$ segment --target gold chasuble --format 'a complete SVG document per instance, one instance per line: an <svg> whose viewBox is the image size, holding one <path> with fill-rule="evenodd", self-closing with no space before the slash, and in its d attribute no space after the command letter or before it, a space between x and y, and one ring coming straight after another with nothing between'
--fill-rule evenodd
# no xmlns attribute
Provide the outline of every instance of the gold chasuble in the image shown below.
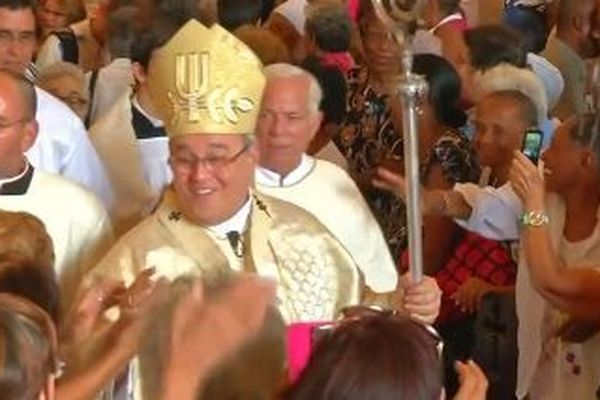
<svg viewBox="0 0 600 400"><path fill-rule="evenodd" d="M363 284L355 263L346 251L316 218L304 210L289 203L256 193L252 193L252 205L248 229L244 235L247 247L242 270L275 279L278 283L278 307L286 322L330 320L336 318L341 307L360 303ZM129 285L144 268L154 267L158 275L172 280L185 275L200 276L208 283L219 282L235 271L230 267L226 256L216 241L220 240L211 235L208 229L189 222L178 209L174 196L168 191L155 214L149 216L120 240L95 269L94 273L123 279Z"/></svg>
<svg viewBox="0 0 600 400"><path fill-rule="evenodd" d="M358 268L345 250L320 223L317 219L302 209L289 203L252 192L252 207L245 236L246 248L242 263L243 271L273 278L278 282L277 307L285 323L335 320L341 308L360 303L363 284ZM124 236L95 269L94 273L123 279L129 285L138 273L147 267L155 267L157 275L173 280L186 276L200 276L209 287L218 285L237 272L229 266L227 257L213 235L207 229L191 223L181 214L171 193L167 193L157 211ZM261 342L248 347L238 359L229 363L223 371L217 371L217 382L209 380L208 388L217 393L229 392L264 393L273 382L260 385L253 374L264 375L264 370L255 370L261 362L271 367L274 359L281 359L283 331L276 316L269 321ZM146 344L134 369L135 399L153 399L158 392L161 360L161 338L165 333L153 328L148 334ZM162 315L163 327L168 325L169 315ZM272 393L256 398L268 400ZM218 399L220 395L206 397ZM233 398L255 398L242 396Z"/></svg>

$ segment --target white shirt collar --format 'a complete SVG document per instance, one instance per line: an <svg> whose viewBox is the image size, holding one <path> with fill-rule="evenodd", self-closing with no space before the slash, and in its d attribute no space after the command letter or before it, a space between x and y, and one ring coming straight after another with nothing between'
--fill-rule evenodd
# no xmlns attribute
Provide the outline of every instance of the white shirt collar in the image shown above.
<svg viewBox="0 0 600 400"><path fill-rule="evenodd" d="M142 107L139 103L139 102L136 95L135 94L132 98L132 105L145 117L146 117L155 128L159 128L164 126L164 125L163 121L152 116L147 113Z"/></svg>
<svg viewBox="0 0 600 400"><path fill-rule="evenodd" d="M299 165L284 177L279 174L263 167L256 167L255 180L257 184L270 187L285 187L293 185L304 179L312 170L315 164L315 159L303 153Z"/></svg>
<svg viewBox="0 0 600 400"><path fill-rule="evenodd" d="M445 17L432 28L428 32L434 33L441 26L449 22L457 20L460 20L464 18L462 14L459 12L452 14Z"/></svg>
<svg viewBox="0 0 600 400"><path fill-rule="evenodd" d="M9 178L1 179L0 180L0 188L7 184L9 184L17 181L24 177L28 172L30 168L30 164L26 159L26 165L23 171L21 172L17 175Z"/></svg>
<svg viewBox="0 0 600 400"><path fill-rule="evenodd" d="M247 227L247 222L249 218L252 206L252 199L250 194L248 199L240 209L231 217L227 220L217 225L213 226L209 226L208 229L214 233L218 238L223 239L227 239L227 232L235 231L241 234L244 233Z"/></svg>
<svg viewBox="0 0 600 400"><path fill-rule="evenodd" d="M131 71L131 60L128 58L121 57L117 58L113 58L109 65L113 67L124 69Z"/></svg>

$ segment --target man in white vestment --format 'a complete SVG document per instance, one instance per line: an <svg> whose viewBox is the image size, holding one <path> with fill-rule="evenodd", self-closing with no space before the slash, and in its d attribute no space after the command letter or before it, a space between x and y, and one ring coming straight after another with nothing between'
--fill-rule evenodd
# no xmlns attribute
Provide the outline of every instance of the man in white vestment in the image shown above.
<svg viewBox="0 0 600 400"><path fill-rule="evenodd" d="M107 275L131 282L140 271L152 266L158 275L173 279L187 275L200 276L208 286L237 273L254 273L273 279L277 284L277 308L286 323L335 320L343 307L369 300L383 302L402 297L426 317L437 314L440 295L433 289L412 297L399 290L382 291L371 287L370 299L365 299L364 282L356 263L340 242L312 215L295 205L260 194L251 189L258 155L253 135L265 81L260 61L245 45L218 25L207 28L195 20L190 20L162 47L154 51L149 67L154 79L149 79L149 92L162 116L170 141L170 164L174 177L172 186L165 194L156 211L122 237L95 269L94 276ZM152 351L140 353L141 379L137 379L136 398L154 398L158 392L156 374L161 354L152 346ZM246 398L273 398L253 395L245 392ZM256 365L249 375L262 373ZM244 383L238 378L231 386ZM397 282L388 286L395 290ZM278 382L271 382L275 391Z"/></svg>
<svg viewBox="0 0 600 400"><path fill-rule="evenodd" d="M115 198L114 207L108 209L117 235L124 233L152 212L166 186L171 183L172 174L168 164L169 151L167 138L163 123L160 119L148 90L148 81L152 78L147 72L153 51L164 43L174 33L172 28L165 26L155 26L152 30L136 35L131 47L132 69L136 82L133 94L130 90L118 99L103 117L98 120L90 129L89 136L107 171Z"/></svg>
<svg viewBox="0 0 600 400"><path fill-rule="evenodd" d="M394 291L397 273L395 266L380 228L353 180L344 170L330 162L308 156L306 150L320 127L322 116L319 110L322 93L316 78L307 71L289 64L275 64L264 68L267 79L257 126L257 136L260 153L260 159L255 178L256 187L258 191L292 203L314 214L343 245L353 258L364 275L368 287L386 291Z"/></svg>
<svg viewBox="0 0 600 400"><path fill-rule="evenodd" d="M112 233L108 216L101 203L94 195L74 184L56 175L44 172L32 166L23 154L35 141L37 133L37 124L35 120L36 92L31 84L24 78L9 70L1 70L0 75L0 209L11 211L22 211L35 215L43 222L53 242L55 258L55 268L61 287L62 305L69 303L84 273L99 260L112 242Z"/></svg>
<svg viewBox="0 0 600 400"><path fill-rule="evenodd" d="M58 174L91 190L108 206L112 201L112 195L106 175L98 157L91 144L81 121L69 107L40 88L36 87L37 99L37 110L36 119L39 126L39 137L28 151L27 156L30 163L41 170ZM29 0L1 0L0 5L0 28L5 34L0 40L0 67L10 69L22 75L28 63L32 60L36 44L36 27L33 3Z"/></svg>

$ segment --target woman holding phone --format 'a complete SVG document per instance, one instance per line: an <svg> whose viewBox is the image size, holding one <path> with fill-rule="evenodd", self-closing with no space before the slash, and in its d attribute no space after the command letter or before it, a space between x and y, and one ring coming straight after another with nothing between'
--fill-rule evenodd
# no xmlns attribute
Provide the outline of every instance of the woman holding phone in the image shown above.
<svg viewBox="0 0 600 400"><path fill-rule="evenodd" d="M517 398L523 398L528 394L532 400L543 398L593 398L599 389L600 375L600 336L597 329L599 296L600 252L600 136L597 114L590 114L570 118L559 127L548 150L540 157L544 161L543 180L534 164L518 151L510 172L510 188L499 191L489 190L477 199L477 204L467 205L459 192L423 191L423 204L425 212L439 212L463 220L466 226L495 239L521 237L521 253L517 278L516 295L519 324L519 356ZM404 194L405 184L402 178L382 171L388 183L394 182L397 193Z"/></svg>

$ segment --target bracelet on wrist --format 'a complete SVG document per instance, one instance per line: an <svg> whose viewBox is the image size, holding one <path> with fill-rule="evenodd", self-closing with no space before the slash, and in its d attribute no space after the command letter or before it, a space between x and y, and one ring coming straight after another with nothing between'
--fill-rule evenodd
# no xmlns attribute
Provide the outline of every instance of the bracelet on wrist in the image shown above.
<svg viewBox="0 0 600 400"><path fill-rule="evenodd" d="M535 210L533 211L528 211L523 213L520 220L522 226L531 227L540 227L549 224L549 217L547 213L543 210Z"/></svg>

